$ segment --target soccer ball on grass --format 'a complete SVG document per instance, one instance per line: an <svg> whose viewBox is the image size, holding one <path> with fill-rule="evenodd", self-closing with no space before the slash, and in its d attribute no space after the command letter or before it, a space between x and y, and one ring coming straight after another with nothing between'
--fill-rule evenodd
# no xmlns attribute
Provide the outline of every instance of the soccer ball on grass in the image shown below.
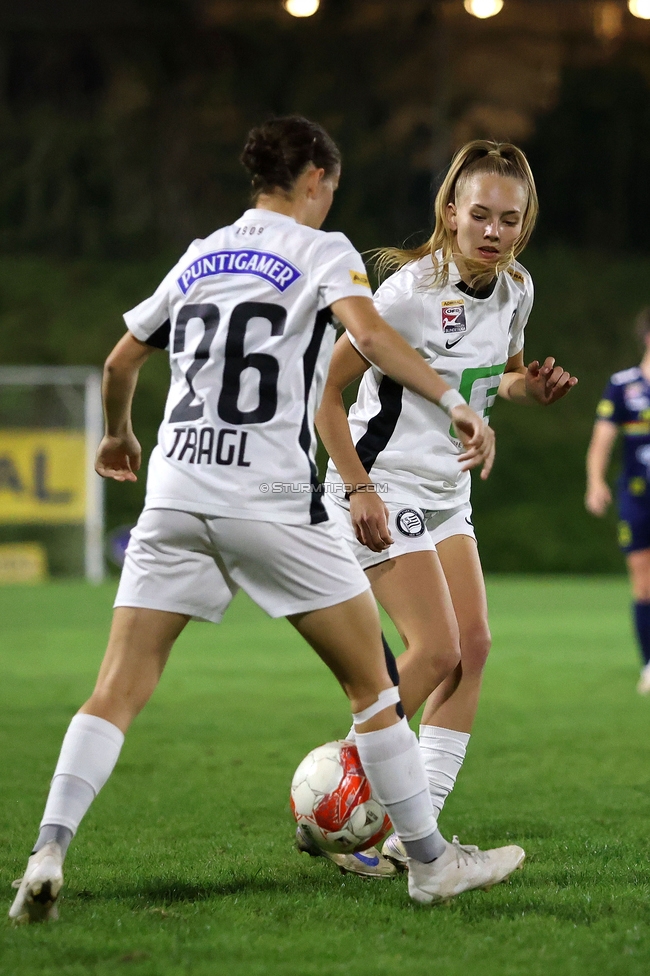
<svg viewBox="0 0 650 976"><path fill-rule="evenodd" d="M392 828L391 822L384 808L374 797L360 762L355 744L344 740L324 744L311 751L299 765L293 777L291 788L291 808L297 822L309 836L321 849L335 853L351 854L379 844Z"/></svg>

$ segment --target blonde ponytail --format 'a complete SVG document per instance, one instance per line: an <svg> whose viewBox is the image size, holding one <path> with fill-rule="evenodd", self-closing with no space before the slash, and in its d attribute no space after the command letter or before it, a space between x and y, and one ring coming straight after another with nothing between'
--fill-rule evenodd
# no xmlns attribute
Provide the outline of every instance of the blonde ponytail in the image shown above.
<svg viewBox="0 0 650 976"><path fill-rule="evenodd" d="M479 287L493 278L494 274L507 268L523 250L530 239L538 214L539 205L533 175L523 150L509 143L500 143L489 140L475 140L465 145L455 154L435 200L435 228L429 240L415 248L382 248L375 252L375 265L378 276L382 278L388 273L430 254L433 264L432 285L444 285L449 279L449 265L454 259L455 236L447 222L447 208L450 203L456 203L459 193L473 175L480 174L498 175L519 180L527 188L527 203L523 216L521 232L510 251L488 270L480 261L465 260L474 287Z"/></svg>

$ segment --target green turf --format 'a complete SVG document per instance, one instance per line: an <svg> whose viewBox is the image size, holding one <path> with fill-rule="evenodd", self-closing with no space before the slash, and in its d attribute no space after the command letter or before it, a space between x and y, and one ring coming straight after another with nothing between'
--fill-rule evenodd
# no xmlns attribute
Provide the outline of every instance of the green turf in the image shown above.
<svg viewBox="0 0 650 976"><path fill-rule="evenodd" d="M348 731L348 709L334 681L284 621L271 622L244 598L238 598L221 628L192 624L181 638L157 694L129 734L117 771L88 815L70 852L59 924L0 930L0 976L130 973L139 976L238 974L472 976L646 976L650 969L649 764L650 701L635 695L636 661L629 627L627 587L623 579L496 578L489 585L494 642L482 704L465 768L443 815L442 830L483 846L520 841L529 852L526 867L507 885L462 896L447 906L427 910L409 903L405 881L369 882L336 873L329 864L293 851L287 788L294 768L310 747ZM42 588L0 588L0 884L9 908L11 880L20 874L34 836L61 738L71 714L90 691L109 625L112 588L62 583Z"/></svg>

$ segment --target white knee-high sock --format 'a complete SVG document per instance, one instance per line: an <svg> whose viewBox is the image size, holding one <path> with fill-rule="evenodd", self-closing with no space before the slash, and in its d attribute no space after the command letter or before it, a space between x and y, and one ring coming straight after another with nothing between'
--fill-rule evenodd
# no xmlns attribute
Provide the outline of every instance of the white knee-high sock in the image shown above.
<svg viewBox="0 0 650 976"><path fill-rule="evenodd" d="M78 714L73 717L63 741L59 759L55 770L40 828L50 825L58 825L66 828L74 835L83 817L95 797L109 777L117 761L124 739L123 733L113 724L99 717L83 714Z"/></svg>
<svg viewBox="0 0 650 976"><path fill-rule="evenodd" d="M470 734L434 726L421 725L419 732L419 744L428 780L430 794L436 817L440 815L446 799L454 787L456 779L464 761Z"/></svg>
<svg viewBox="0 0 650 976"><path fill-rule="evenodd" d="M409 854L425 861L431 861L441 854L446 846L437 829L437 824L429 793L425 770L416 737L404 717L396 724L380 730L366 733L356 732L356 744L360 758L374 794L384 806L400 839L404 842Z"/></svg>

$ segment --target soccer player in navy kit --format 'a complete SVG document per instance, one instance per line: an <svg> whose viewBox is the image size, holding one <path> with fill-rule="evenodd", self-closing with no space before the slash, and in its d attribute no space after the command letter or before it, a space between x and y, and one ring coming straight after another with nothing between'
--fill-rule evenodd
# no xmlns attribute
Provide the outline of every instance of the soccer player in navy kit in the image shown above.
<svg viewBox="0 0 650 976"><path fill-rule="evenodd" d="M603 516L613 498L605 476L619 429L623 432L623 465L618 487L619 526L618 531L619 544L625 555L633 593L635 626L643 665L637 689L642 695L650 692L650 307L640 312L636 322L636 332L644 347L644 354L640 365L618 372L611 376L597 409L597 417L587 455L587 489L585 503L588 511L597 516Z"/></svg>

